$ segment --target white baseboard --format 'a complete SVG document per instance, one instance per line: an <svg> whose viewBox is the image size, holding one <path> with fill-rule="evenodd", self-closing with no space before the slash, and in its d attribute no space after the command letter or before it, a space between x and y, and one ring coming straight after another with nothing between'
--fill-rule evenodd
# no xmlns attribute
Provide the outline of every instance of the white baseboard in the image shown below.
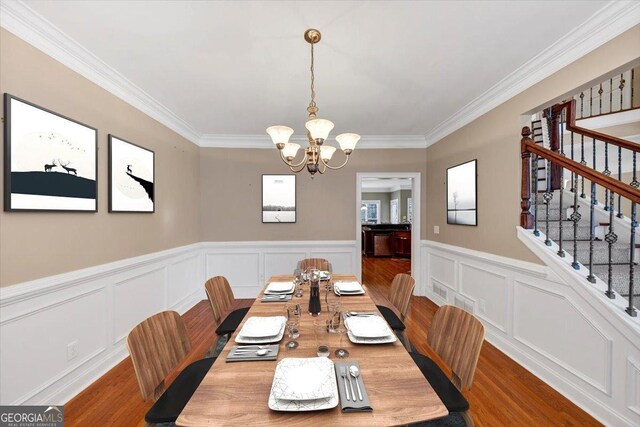
<svg viewBox="0 0 640 427"><path fill-rule="evenodd" d="M152 314L169 309L183 314L206 297L202 286L207 277L224 274L229 280L237 298L255 298L269 276L292 271L299 260L306 257L329 258L337 272L355 272L356 241L296 241L290 242L203 242L18 284L0 289L0 404L64 404L127 356L124 339L133 326ZM68 345L77 341L77 355L68 361Z"/></svg>
<svg viewBox="0 0 640 427"><path fill-rule="evenodd" d="M606 316L607 310L597 310L599 302L587 289L577 290L562 280L560 275L548 267L431 241L421 241L421 255L424 282L420 286L421 293L440 305L465 301L470 302L474 313L486 326L486 339L510 357L606 425L623 426L640 425L640 413L636 410L640 405L640 370L629 369L640 354L640 343L635 335L628 335L628 324L612 316Z"/></svg>

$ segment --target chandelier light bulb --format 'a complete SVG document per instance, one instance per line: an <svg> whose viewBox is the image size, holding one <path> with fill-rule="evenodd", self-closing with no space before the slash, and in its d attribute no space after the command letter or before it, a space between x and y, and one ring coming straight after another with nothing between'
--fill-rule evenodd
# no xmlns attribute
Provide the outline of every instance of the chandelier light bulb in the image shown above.
<svg viewBox="0 0 640 427"><path fill-rule="evenodd" d="M300 145L296 143L286 143L282 149L282 153L285 158L289 160L293 159L296 155L299 149L300 149Z"/></svg>
<svg viewBox="0 0 640 427"><path fill-rule="evenodd" d="M344 133L336 136L336 140L337 140L342 150L346 153L350 153L354 150L356 145L361 137L357 134L353 133Z"/></svg>
<svg viewBox="0 0 640 427"><path fill-rule="evenodd" d="M336 148L332 146L324 146L324 145L320 147L320 156L324 161L328 162L332 157L336 150Z"/></svg>
<svg viewBox="0 0 640 427"><path fill-rule="evenodd" d="M271 137L273 142L276 146L279 144L287 144L291 135L295 132L292 128L285 126L278 125L276 126L272 126L266 129L266 131Z"/></svg>
<svg viewBox="0 0 640 427"><path fill-rule="evenodd" d="M305 126L310 134L312 139L317 140L323 141L327 139L329 134L334 127L334 125L331 121L324 119L313 119L306 122Z"/></svg>

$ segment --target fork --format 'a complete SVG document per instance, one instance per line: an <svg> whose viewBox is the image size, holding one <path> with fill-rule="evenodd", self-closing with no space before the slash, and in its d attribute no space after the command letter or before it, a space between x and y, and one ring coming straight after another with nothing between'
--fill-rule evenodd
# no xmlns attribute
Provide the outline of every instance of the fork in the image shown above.
<svg viewBox="0 0 640 427"><path fill-rule="evenodd" d="M345 366L340 367L340 374L342 378L344 383L344 387L346 395L346 399L347 401L351 400L350 397L349 389L347 383L347 371ZM355 395L354 397L354 402L355 400Z"/></svg>

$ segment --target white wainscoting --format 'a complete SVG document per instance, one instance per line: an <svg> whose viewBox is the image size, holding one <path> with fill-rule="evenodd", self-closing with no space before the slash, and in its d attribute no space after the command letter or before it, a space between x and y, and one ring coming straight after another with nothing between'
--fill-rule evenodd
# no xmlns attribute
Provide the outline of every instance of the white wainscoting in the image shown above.
<svg viewBox="0 0 640 427"><path fill-rule="evenodd" d="M605 303L590 292L566 283L549 267L430 241L421 241L422 281L420 291L439 305L446 304L459 305L467 301L474 313L485 324L487 340L537 376L605 424L615 426L640 425L640 334L629 334L629 325L616 316L611 316L600 306Z"/></svg>
<svg viewBox="0 0 640 427"><path fill-rule="evenodd" d="M271 275L293 272L299 260L306 258L325 258L331 262L334 271L347 274L356 274L356 241L283 241L281 242L213 242L203 243L206 276L211 277L219 275L225 276L229 281L232 287L236 298L255 298Z"/></svg>
<svg viewBox="0 0 640 427"><path fill-rule="evenodd" d="M299 242L233 242L199 243L36 280L0 289L0 404L63 404L127 356L124 339L133 326L152 314L168 309L183 313L205 298L203 283L209 276L226 275L237 298L255 297L270 275L292 272L299 260L306 257L324 257L331 261L336 271L351 273L355 271L356 241L304 241ZM68 346L76 342L76 357L68 358Z"/></svg>

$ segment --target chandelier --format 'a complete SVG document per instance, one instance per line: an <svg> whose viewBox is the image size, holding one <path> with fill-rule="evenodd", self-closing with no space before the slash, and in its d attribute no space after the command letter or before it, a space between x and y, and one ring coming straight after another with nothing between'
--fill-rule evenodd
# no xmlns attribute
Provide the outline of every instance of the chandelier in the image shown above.
<svg viewBox="0 0 640 427"><path fill-rule="evenodd" d="M309 144L304 150L304 156L297 164L294 160L301 145L288 141L295 130L287 126L278 125L269 127L265 130L271 137L273 142L280 153L282 159L295 174L306 168L312 177L318 172L322 174L328 169L340 169L347 164L350 156L361 136L354 133L344 133L335 137L346 157L345 161L339 166L335 166L328 164L337 148L327 145L323 145L334 125L330 120L317 118L318 108L315 101L316 94L314 84L315 79L314 70L314 45L320 41L321 33L314 29L308 29L304 35L305 40L311 45L311 85L311 100L307 109L308 115L308 120L305 125Z"/></svg>

